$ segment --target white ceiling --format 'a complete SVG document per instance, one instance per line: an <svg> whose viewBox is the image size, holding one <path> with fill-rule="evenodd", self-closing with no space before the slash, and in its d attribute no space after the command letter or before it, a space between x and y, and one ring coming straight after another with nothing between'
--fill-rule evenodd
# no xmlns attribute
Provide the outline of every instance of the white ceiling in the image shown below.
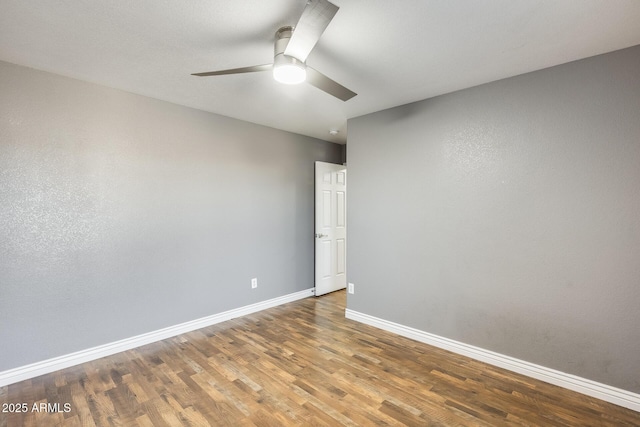
<svg viewBox="0 0 640 427"><path fill-rule="evenodd" d="M570 61L640 44L640 0L332 0L340 9L306 63L359 94L345 103L309 85L289 86L276 83L268 72L214 77L192 77L190 73L246 66L273 62L273 35L280 26L295 25L305 5L305 0L10 0L0 0L0 60L48 71L211 112L343 144L346 140L346 119L357 116ZM332 127L341 131L336 137L327 134Z"/></svg>

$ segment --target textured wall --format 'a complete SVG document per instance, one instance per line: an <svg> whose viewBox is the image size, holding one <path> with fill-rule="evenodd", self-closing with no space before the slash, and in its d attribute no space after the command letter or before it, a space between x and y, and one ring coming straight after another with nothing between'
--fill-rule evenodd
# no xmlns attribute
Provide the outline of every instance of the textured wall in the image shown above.
<svg viewBox="0 0 640 427"><path fill-rule="evenodd" d="M356 293L347 300L350 309L490 350L636 392L640 392L640 84L640 47L635 47L349 120L348 164L349 168L349 281L356 284Z"/></svg>
<svg viewBox="0 0 640 427"><path fill-rule="evenodd" d="M0 344L0 371L102 344L313 287L313 175L315 159L337 163L342 159L340 146L18 66L0 62ZM251 277L259 278L259 288L250 290Z"/></svg>

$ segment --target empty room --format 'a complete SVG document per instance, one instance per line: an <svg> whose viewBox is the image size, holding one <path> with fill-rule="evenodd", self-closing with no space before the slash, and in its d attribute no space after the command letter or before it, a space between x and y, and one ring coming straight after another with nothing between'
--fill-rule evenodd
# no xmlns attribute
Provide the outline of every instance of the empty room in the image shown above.
<svg viewBox="0 0 640 427"><path fill-rule="evenodd" d="M0 426L503 426L640 426L640 0L282 0L98 1L0 0Z"/></svg>

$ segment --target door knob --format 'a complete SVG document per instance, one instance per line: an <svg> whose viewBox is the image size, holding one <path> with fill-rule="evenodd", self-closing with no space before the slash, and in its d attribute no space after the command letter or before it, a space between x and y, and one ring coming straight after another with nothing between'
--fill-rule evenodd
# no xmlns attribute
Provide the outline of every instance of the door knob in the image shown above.
<svg viewBox="0 0 640 427"><path fill-rule="evenodd" d="M328 237L328 235L325 235L321 233L318 234L317 232L315 235L317 238Z"/></svg>

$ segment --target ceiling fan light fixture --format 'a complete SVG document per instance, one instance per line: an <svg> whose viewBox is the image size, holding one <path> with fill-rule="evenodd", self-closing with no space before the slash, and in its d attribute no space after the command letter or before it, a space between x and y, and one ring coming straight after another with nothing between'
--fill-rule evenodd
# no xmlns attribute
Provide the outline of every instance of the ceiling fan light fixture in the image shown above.
<svg viewBox="0 0 640 427"><path fill-rule="evenodd" d="M358 94L343 86L311 67L306 67L306 60L322 34L333 18L339 8L328 0L307 0L304 10L296 26L283 26L276 31L274 45L274 63L191 74L199 77L259 72L271 70L276 81L291 85L306 82L320 90L345 102Z"/></svg>
<svg viewBox="0 0 640 427"><path fill-rule="evenodd" d="M280 54L275 57L273 69L273 75L275 80L281 83L288 84L298 84L303 83L306 79L306 68L304 63L294 58Z"/></svg>

